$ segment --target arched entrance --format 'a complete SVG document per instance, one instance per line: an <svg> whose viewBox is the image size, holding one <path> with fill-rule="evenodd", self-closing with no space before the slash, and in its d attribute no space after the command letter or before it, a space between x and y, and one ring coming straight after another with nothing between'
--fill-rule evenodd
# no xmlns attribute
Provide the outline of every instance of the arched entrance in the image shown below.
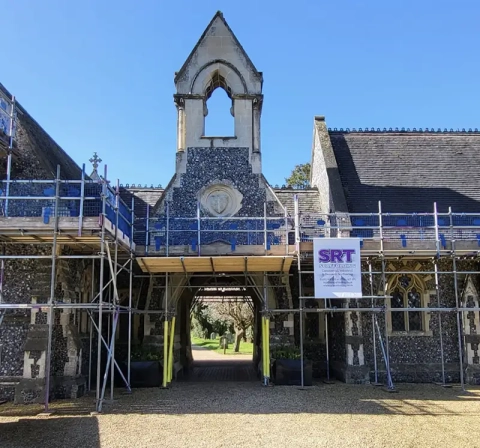
<svg viewBox="0 0 480 448"><path fill-rule="evenodd" d="M256 380L259 374L258 365L261 355L262 337L260 324L262 311L265 307L263 296L258 294L254 280L246 276L222 275L220 276L198 276L190 282L195 286L195 294L185 299L190 302L190 319L186 326L190 325L190 336L184 348L188 363L185 369L185 379L196 381L249 381ZM246 347L248 354L241 354L231 350L238 344L237 348ZM200 326L202 332L206 330L206 335L198 335ZM192 328L192 322L196 323L196 332Z"/></svg>
<svg viewBox="0 0 480 448"><path fill-rule="evenodd" d="M165 363L164 378L167 378L167 384L174 379L198 379L200 372L194 368L203 366L196 365L192 351L191 334L192 307L205 300L240 300L252 306L254 315L253 332L253 351L246 374L246 380L268 377L268 356L270 327L277 337L289 329L284 323L288 318L270 322L267 316L269 310L279 308L280 295L289 297L288 274L292 259L287 256L272 256L167 257L147 257L140 259L140 267L154 276L150 283L148 305L145 312L145 328L144 343L154 341L157 346L163 346ZM240 379L232 365L226 378ZM212 375L212 380L221 380L221 376ZM282 301L282 309L287 305Z"/></svg>

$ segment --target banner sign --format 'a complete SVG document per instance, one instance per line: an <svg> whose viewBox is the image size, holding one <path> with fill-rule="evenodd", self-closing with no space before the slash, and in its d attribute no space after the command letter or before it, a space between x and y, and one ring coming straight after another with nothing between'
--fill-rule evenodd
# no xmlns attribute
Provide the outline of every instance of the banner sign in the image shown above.
<svg viewBox="0 0 480 448"><path fill-rule="evenodd" d="M360 238L313 238L314 280L315 298L357 298L362 297L361 272Z"/></svg>

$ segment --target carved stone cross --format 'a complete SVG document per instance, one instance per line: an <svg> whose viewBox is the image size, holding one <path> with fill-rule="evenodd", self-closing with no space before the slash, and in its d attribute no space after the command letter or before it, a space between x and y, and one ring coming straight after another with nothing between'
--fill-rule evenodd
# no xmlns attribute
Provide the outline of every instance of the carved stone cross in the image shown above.
<svg viewBox="0 0 480 448"><path fill-rule="evenodd" d="M96 171L99 165L102 161L102 159L98 157L97 152L94 152L94 153L93 157L89 159L89 162L92 163L94 171Z"/></svg>

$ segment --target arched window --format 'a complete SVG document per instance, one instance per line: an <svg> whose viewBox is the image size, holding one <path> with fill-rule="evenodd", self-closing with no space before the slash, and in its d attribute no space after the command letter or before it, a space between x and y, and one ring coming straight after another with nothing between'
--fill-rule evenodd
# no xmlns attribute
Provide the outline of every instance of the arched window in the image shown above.
<svg viewBox="0 0 480 448"><path fill-rule="evenodd" d="M425 331L424 313L420 311L414 311L415 308L422 308L426 291L422 283L418 277L414 275L397 275L390 279L388 292L391 297L391 308L405 308L409 311L391 311L391 328L392 332L420 332Z"/></svg>
<svg viewBox="0 0 480 448"><path fill-rule="evenodd" d="M210 80L205 89L205 136L213 136L226 137L235 135L234 128L232 92L225 79L218 71L215 71L210 78Z"/></svg>

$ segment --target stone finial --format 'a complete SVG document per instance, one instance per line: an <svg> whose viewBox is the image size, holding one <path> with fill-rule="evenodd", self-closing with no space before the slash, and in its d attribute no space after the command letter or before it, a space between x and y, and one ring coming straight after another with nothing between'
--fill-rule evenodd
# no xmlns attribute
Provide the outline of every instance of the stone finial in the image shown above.
<svg viewBox="0 0 480 448"><path fill-rule="evenodd" d="M93 157L89 159L89 162L92 163L92 164L94 171L97 171L97 169L99 165L102 161L102 159L98 157L97 152L94 152L94 153Z"/></svg>
<svg viewBox="0 0 480 448"><path fill-rule="evenodd" d="M98 158L97 152L94 152L93 157L89 159L89 162L92 163L93 169L92 174L91 172L90 177L94 180L99 180L100 178L97 171L99 165L102 161L102 160L99 156Z"/></svg>

